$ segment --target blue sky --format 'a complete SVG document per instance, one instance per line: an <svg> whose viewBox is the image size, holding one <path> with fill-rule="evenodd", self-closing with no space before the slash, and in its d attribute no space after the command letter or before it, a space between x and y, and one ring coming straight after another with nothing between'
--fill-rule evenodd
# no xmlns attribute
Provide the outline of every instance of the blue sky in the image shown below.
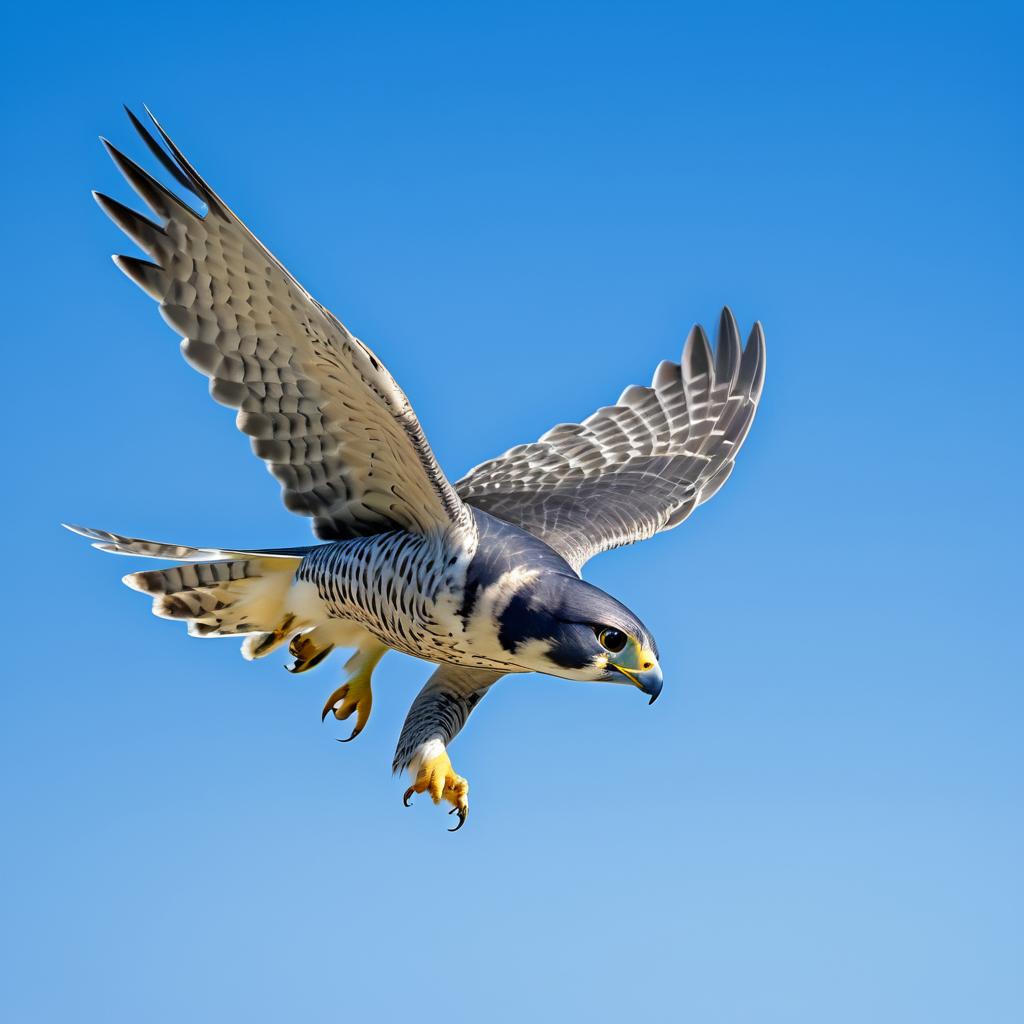
<svg viewBox="0 0 1024 1024"><path fill-rule="evenodd" d="M25 7L8 14L3 46L5 241L2 263L7 360L6 667L3 694L2 1016L17 1021L397 1020L426 1013L455 1021L678 1019L717 1022L1018 1022L1024 1014L1020 606L1021 16L1011 5L508 5L328 5ZM318 711L339 680L340 659L293 679L278 658L246 665L233 642L193 641L117 582L132 563L99 554L55 525L63 519L189 544L289 545L308 537L158 317L106 258L126 244L88 198L90 187L130 197L94 137L101 132L141 157L119 103L149 103L204 174L302 281L378 352L407 391L450 474L605 404L678 351L693 320L712 325L723 302L768 333L768 378L761 412L728 486L679 530L592 562L587 577L633 607L659 638L667 687L653 709L629 690L523 677L499 685L452 750L473 788L473 817L457 837L426 800L405 811L388 767L402 717L429 667L393 654L378 668L373 718L359 741L341 748Z"/></svg>

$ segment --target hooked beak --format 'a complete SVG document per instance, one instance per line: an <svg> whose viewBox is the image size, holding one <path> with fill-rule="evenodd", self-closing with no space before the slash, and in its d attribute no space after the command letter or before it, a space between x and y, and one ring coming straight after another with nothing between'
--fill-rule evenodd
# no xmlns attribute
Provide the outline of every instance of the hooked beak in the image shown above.
<svg viewBox="0 0 1024 1024"><path fill-rule="evenodd" d="M650 696L649 704L653 704L662 691L664 679L662 671L656 660L650 652L645 651L640 653L639 664L625 664L609 659L608 666L615 669L626 677L631 683ZM645 669L644 665L650 666Z"/></svg>

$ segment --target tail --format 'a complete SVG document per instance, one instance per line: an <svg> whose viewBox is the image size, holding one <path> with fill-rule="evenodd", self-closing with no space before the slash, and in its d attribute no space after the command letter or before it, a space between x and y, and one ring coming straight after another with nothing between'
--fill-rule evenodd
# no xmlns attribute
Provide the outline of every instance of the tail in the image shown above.
<svg viewBox="0 0 1024 1024"><path fill-rule="evenodd" d="M170 568L131 573L122 579L127 586L153 597L153 613L161 617L187 621L189 635L204 637L258 634L243 645L243 654L249 658L262 656L306 625L287 610L288 593L304 554L309 548L272 549L252 551L189 547L142 540L77 526L67 528L92 540L98 549L117 553L185 562Z"/></svg>

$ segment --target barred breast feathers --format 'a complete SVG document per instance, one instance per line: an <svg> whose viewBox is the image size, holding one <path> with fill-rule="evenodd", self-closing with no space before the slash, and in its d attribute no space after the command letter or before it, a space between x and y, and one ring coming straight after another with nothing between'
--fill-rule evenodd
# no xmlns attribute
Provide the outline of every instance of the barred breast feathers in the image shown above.
<svg viewBox="0 0 1024 1024"><path fill-rule="evenodd" d="M397 531L316 547L305 557L297 573L298 585L312 584L330 617L359 620L386 645L423 658L450 657L450 631L438 613L439 605L452 600L451 594L461 593L466 567L472 555L473 546L451 545L447 538Z"/></svg>

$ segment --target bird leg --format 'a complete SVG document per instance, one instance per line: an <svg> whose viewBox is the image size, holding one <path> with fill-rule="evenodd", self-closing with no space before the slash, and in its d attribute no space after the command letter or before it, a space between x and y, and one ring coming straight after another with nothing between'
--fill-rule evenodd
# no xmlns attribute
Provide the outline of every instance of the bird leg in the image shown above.
<svg viewBox="0 0 1024 1024"><path fill-rule="evenodd" d="M347 742L355 738L363 729L370 715L372 707L372 694L371 679L374 668L388 648L382 645L375 643L370 646L358 649L346 663L345 668L350 674L348 680L328 697L322 712L322 721L332 710L337 720L347 720L354 712L357 716L355 726L350 736L341 742Z"/></svg>
<svg viewBox="0 0 1024 1024"><path fill-rule="evenodd" d="M427 792L436 805L443 799L453 805L449 814L458 814L458 824L448 831L457 831L465 822L468 816L468 800L469 782L454 772L449 756L439 740L433 740L424 745L423 752L410 767L415 779L403 796L403 804L408 807L411 795Z"/></svg>

